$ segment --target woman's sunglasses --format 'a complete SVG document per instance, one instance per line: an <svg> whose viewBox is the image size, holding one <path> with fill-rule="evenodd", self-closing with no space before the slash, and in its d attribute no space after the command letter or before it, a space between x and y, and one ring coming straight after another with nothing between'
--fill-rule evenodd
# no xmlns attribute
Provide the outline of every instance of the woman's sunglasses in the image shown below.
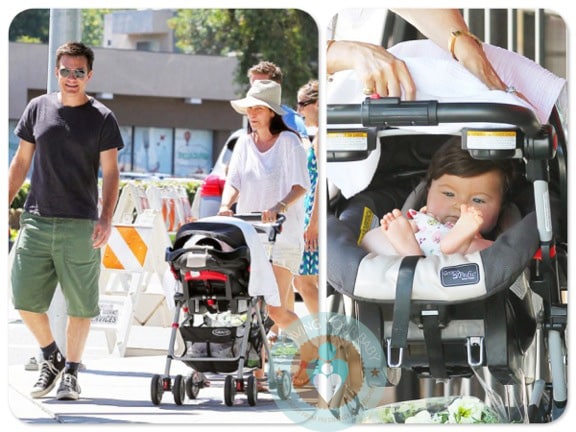
<svg viewBox="0 0 576 432"><path fill-rule="evenodd" d="M73 70L66 68L61 68L60 70L59 68L59 73L62 78L68 78L72 72L76 79L84 79L86 76L87 72L83 69L77 69Z"/></svg>
<svg viewBox="0 0 576 432"><path fill-rule="evenodd" d="M299 101L298 100L297 105L302 108L312 104L316 102L312 100L307 100L305 101Z"/></svg>

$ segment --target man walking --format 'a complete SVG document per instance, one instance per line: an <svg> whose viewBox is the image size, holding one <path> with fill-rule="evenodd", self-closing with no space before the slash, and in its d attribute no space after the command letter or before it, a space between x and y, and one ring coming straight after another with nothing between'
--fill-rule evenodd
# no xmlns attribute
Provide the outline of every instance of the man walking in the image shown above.
<svg viewBox="0 0 576 432"><path fill-rule="evenodd" d="M118 196L119 178L117 156L123 142L115 116L107 107L86 94L86 87L93 74L94 53L90 47L78 42L69 42L59 47L56 53L56 73L59 91L37 97L30 101L15 129L20 142L9 168L9 205L20 189L32 164L33 170L30 189L21 219L21 231L17 242L11 276L14 307L41 347L43 359L39 378L30 394L37 399L51 392L62 375L56 398L75 400L79 398L78 371L90 327L91 319L99 314L98 300L99 294L100 248L107 243L111 230L111 221ZM66 300L68 319L66 331L66 354L60 352L51 331L47 312L58 283ZM100 167L102 174L102 210L98 215L98 173Z"/></svg>

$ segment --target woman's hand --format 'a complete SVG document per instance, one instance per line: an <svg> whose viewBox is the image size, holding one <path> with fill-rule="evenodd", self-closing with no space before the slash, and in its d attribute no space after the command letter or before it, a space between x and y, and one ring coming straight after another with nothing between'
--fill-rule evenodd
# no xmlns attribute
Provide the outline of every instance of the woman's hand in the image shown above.
<svg viewBox="0 0 576 432"><path fill-rule="evenodd" d="M310 221L304 232L305 250L311 252L318 250L318 228L317 224Z"/></svg>
<svg viewBox="0 0 576 432"><path fill-rule="evenodd" d="M220 216L233 216L234 214L234 212L227 206L224 205L220 207L218 212L217 215Z"/></svg>
<svg viewBox="0 0 576 432"><path fill-rule="evenodd" d="M416 90L415 85L405 63L391 54L383 47L369 43L357 41L333 41L327 53L328 74L347 69L354 69L360 79L364 84L364 91L365 95L377 94L382 97L401 97L404 93L404 99L411 100L415 99Z"/></svg>
<svg viewBox="0 0 576 432"><path fill-rule="evenodd" d="M278 210L277 206L275 206L270 209L262 211L262 222L265 223L272 223L276 221L277 220Z"/></svg>

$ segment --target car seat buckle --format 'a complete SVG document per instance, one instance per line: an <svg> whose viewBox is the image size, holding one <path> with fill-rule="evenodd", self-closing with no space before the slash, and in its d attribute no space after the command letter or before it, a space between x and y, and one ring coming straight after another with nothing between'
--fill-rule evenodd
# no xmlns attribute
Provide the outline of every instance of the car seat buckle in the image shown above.
<svg viewBox="0 0 576 432"><path fill-rule="evenodd" d="M387 361L388 367L393 368L400 368L402 364L403 358L403 347L392 347L391 338L387 338ZM393 353L397 353L397 355L393 357ZM398 360L393 362L393 358Z"/></svg>
<svg viewBox="0 0 576 432"><path fill-rule="evenodd" d="M482 366L484 362L483 354L484 352L484 337L478 336L467 337L466 344L468 366L475 367Z"/></svg>

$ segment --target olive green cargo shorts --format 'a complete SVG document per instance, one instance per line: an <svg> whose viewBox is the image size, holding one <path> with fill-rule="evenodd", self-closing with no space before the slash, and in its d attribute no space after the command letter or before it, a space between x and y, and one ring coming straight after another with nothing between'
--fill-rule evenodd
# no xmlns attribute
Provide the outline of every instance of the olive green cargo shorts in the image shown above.
<svg viewBox="0 0 576 432"><path fill-rule="evenodd" d="M63 218L41 217L24 212L21 217L21 229L17 241L14 245L15 252L11 275L13 301L15 309L39 313L43 313L48 310L56 288L59 282L67 305L67 312L69 316L84 318L92 318L99 315L99 301L100 249L93 248L91 239L95 222L91 220Z"/></svg>

